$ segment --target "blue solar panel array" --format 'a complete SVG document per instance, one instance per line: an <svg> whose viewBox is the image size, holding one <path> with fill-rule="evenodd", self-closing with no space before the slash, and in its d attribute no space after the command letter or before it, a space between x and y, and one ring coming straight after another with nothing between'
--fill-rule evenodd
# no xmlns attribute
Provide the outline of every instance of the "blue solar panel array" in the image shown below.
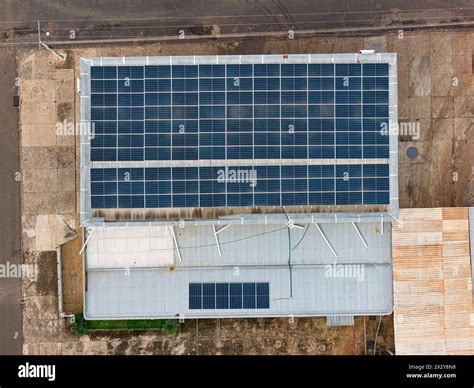
<svg viewBox="0 0 474 388"><path fill-rule="evenodd" d="M267 309L270 307L269 292L269 283L189 283L189 309L195 310L198 309Z"/></svg>
<svg viewBox="0 0 474 388"><path fill-rule="evenodd" d="M91 208L174 208L197 207L255 206L327 205L344 205L363 204L372 205L389 203L389 164L367 164L363 165L311 165L228 167L227 173L224 167L171 167L149 168L91 168Z"/></svg>
<svg viewBox="0 0 474 388"><path fill-rule="evenodd" d="M230 64L224 65L122 66L91 67L91 119L94 125L95 136L91 141L91 161L195 160L214 159L345 158L389 158L389 138L386 130L389 119L389 88L387 64Z"/></svg>

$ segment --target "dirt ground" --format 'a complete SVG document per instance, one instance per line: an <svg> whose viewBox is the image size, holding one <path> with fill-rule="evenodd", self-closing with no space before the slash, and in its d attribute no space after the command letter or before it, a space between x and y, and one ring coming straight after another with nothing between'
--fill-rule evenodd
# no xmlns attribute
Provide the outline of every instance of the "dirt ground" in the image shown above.
<svg viewBox="0 0 474 388"><path fill-rule="evenodd" d="M41 263L38 281L25 280L23 285L24 305L24 354L139 354L372 354L376 342L376 354L394 352L392 316L373 319L357 317L354 326L333 328L326 327L324 318L301 318L290 324L287 319L194 320L185 322L176 338L171 339L156 333L97 333L77 339L58 318L57 287L52 279L57 265L50 252L37 252L35 245L35 227L37 216L43 214L59 214L78 234L79 147L78 138L55 135L54 126L58 121L79 119L79 102L74 90L75 78L79 76L79 58L85 56L179 55L228 54L315 53L357 52L361 49L375 48L379 51L398 52L398 70L399 120L419 125L419 137L408 134L401 135L399 145L399 194L401 207L470 206L474 201L474 96L473 65L474 31L442 32L405 33L402 38L392 33L375 37L352 37L281 40L250 40L117 46L68 50L66 63L60 63L45 51L20 52L22 154L23 262ZM78 252L80 236L62 247L64 283L64 304L68 311L79 311L82 302L82 262ZM414 160L407 159L406 150L409 146L417 147L420 155Z"/></svg>
<svg viewBox="0 0 474 388"><path fill-rule="evenodd" d="M324 318L296 318L291 323L287 318L267 319L231 319L189 320L182 324L179 333L176 337L168 337L158 332L122 331L96 331L78 338L66 329L58 329L55 337L52 332L46 337L41 338L37 335L26 343L24 349L25 354L100 355L224 355L368 355L374 355L375 333L379 327L376 354L393 354L393 321L391 316L382 317L380 328L378 317L369 318L357 317L354 326L344 327L327 327Z"/></svg>

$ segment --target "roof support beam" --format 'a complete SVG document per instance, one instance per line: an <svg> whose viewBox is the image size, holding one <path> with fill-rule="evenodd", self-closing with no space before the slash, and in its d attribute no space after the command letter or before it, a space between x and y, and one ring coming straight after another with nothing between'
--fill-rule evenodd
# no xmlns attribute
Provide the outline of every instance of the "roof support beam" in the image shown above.
<svg viewBox="0 0 474 388"><path fill-rule="evenodd" d="M79 253L79 255L83 255L82 254L88 243L95 229L95 227L93 227L91 231L90 231L88 236ZM85 230L88 231L88 228Z"/></svg>
<svg viewBox="0 0 474 388"><path fill-rule="evenodd" d="M317 223L314 223L315 226L323 239L326 243L333 254L337 259L338 256L336 252L327 238L321 228Z"/></svg>
<svg viewBox="0 0 474 388"><path fill-rule="evenodd" d="M219 230L215 230L215 234L219 234L231 226L231 224L228 224L226 225L220 229Z"/></svg>
<svg viewBox="0 0 474 388"><path fill-rule="evenodd" d="M355 230L365 247L368 248L367 242L365 240L356 224L353 221L352 224Z"/></svg>
<svg viewBox="0 0 474 388"><path fill-rule="evenodd" d="M174 226L170 226L169 228L171 233L176 250L178 256L179 262L182 262L182 259L179 246L177 240L174 229Z"/></svg>
<svg viewBox="0 0 474 388"><path fill-rule="evenodd" d="M216 228L214 224L212 227L213 228L213 232L216 243L216 245L218 250L219 256L222 256L222 254L218 237L218 230L217 232ZM223 229L219 230L222 231L222 230Z"/></svg>

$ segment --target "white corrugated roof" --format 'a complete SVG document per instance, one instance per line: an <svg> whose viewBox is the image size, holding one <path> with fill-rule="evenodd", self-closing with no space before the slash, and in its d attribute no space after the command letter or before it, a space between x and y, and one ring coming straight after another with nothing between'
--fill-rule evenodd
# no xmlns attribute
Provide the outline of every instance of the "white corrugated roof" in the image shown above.
<svg viewBox="0 0 474 388"><path fill-rule="evenodd" d="M319 225L322 231L336 252L336 258L313 223L302 228L291 228L288 241L288 228L274 225L233 225L218 234L221 256L211 226L201 226L174 228L182 260L178 259L177 249L163 247L159 252L173 255L173 271L158 264L154 268L132 269L126 276L122 268L114 270L88 266L86 301L86 315L91 318L145 318L174 317L178 314L188 317L229 316L345 315L386 314L392 311L391 232L391 224L385 223L383 229L378 223L362 223L357 225L368 247L366 248L351 223ZM270 309L256 310L190 310L188 304L188 288L190 282L268 282L270 286ZM112 262L116 262L114 256L122 253L109 251L102 253ZM104 247L117 247L110 240ZM145 229L147 237L152 232Z"/></svg>

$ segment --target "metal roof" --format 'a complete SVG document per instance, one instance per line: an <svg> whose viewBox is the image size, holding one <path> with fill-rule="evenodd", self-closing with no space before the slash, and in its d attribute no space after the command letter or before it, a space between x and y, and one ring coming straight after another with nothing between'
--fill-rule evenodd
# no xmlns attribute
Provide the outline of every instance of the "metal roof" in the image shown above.
<svg viewBox="0 0 474 388"><path fill-rule="evenodd" d="M277 225L234 225L214 230L213 226L187 226L183 228L167 227L176 238L173 248L173 264L158 264L161 257L167 257L170 251L169 245L155 246L149 249L148 256L156 258L155 264L149 261L147 269L136 263L135 256L130 253L128 262L123 259L128 253L136 251L136 245L126 243L127 237L132 240L136 234L133 226L111 227L117 238L113 239L108 231L107 242L101 242L101 253L108 258L108 267L104 268L94 260L90 260L89 253L103 234L98 226L91 236L86 251L86 271L85 314L88 318L101 319L196 317L294 316L390 314L392 308L391 224L371 223L356 224L346 223L319 224L309 224L302 227L284 227ZM270 309L246 310L190 310L188 304L188 286L194 282L202 283L215 282L268 282L270 286ZM161 227L150 225L148 233L141 227L142 238L152 240ZM146 241L142 240L145 246L150 246Z"/></svg>
<svg viewBox="0 0 474 388"><path fill-rule="evenodd" d="M398 218L398 147L396 127L398 121L397 104L397 75L396 54L354 54L347 54L149 57L115 57L81 58L80 100L81 130L81 225L86 227L85 270L85 317L95 319L206 317L318 316L343 316L389 314L392 310L391 221ZM389 158L376 163L389 163L389 205L377 206L358 205L348 206L252 206L176 209L91 209L91 168L154 168L158 162L152 160L136 162L116 161L91 162L91 140L86 129L91 122L91 66L136 66L246 64L343 64L389 63ZM189 309L189 283L214 283L269 283L271 306L267 309L232 309L204 310ZM336 158L331 160L295 159L284 163L292 165L329 164L365 164L364 159L345 160ZM243 165L253 165L254 159L241 161ZM191 161L201 165L204 161ZM171 161L179 165L183 161Z"/></svg>

